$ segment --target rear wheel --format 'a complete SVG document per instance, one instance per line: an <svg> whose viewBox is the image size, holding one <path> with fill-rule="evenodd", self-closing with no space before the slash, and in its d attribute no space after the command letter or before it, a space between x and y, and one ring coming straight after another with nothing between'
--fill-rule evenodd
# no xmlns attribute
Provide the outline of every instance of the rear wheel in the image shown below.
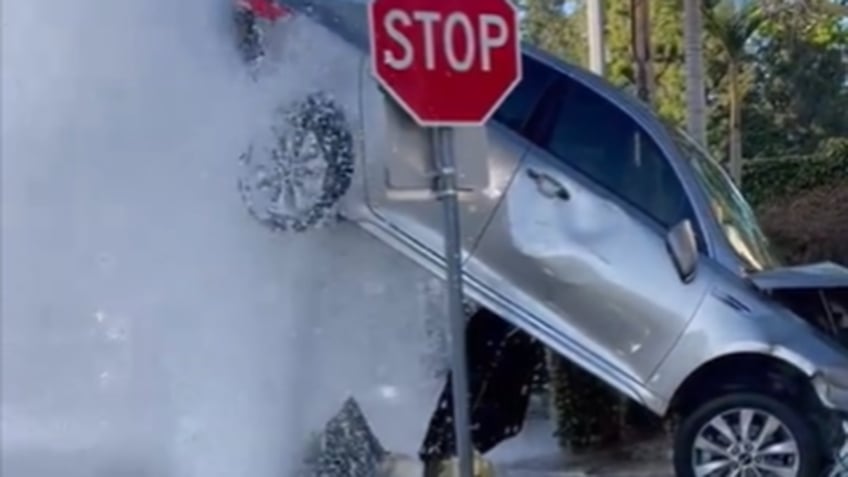
<svg viewBox="0 0 848 477"><path fill-rule="evenodd" d="M752 392L736 392L708 401L683 420L675 436L674 451L674 464L677 477L809 477L818 476L821 470L822 455L815 427L811 420L806 417L800 406L793 406L767 394Z"/></svg>
<svg viewBox="0 0 848 477"><path fill-rule="evenodd" d="M242 198L250 214L263 224L275 230L301 232L327 223L335 218L338 203L350 187L354 162L352 133L341 108L331 97L323 93L314 93L280 110L277 122L241 156L242 170L238 185Z"/></svg>

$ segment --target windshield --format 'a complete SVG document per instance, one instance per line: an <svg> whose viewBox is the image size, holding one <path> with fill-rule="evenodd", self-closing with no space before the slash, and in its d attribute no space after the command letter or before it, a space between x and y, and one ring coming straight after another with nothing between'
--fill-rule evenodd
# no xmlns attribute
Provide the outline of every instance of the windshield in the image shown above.
<svg viewBox="0 0 848 477"><path fill-rule="evenodd" d="M670 128L677 143L681 150L690 161L696 174L708 196L711 203L713 212L725 236L735 252L743 262L747 272L759 271L779 266L780 263L760 225L751 207L723 169L700 147L689 137L675 128Z"/></svg>

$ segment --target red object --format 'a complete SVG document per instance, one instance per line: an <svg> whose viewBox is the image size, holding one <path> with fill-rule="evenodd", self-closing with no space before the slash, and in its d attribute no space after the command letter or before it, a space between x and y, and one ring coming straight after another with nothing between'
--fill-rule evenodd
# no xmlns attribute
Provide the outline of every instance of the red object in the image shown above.
<svg viewBox="0 0 848 477"><path fill-rule="evenodd" d="M281 18L286 18L292 14L291 10L284 7L273 0L238 0L237 4L241 8L248 10L254 13L257 17L265 19L273 22Z"/></svg>
<svg viewBox="0 0 848 477"><path fill-rule="evenodd" d="M421 126L474 126L484 124L521 78L520 43L517 11L508 0L441 1L425 0L371 0L368 10L373 72L378 81Z"/></svg>

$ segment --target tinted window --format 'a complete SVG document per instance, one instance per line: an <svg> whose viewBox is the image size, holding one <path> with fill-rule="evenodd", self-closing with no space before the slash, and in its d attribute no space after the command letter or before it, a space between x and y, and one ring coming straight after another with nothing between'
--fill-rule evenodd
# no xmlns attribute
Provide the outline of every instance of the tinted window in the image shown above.
<svg viewBox="0 0 848 477"><path fill-rule="evenodd" d="M666 227L672 226L684 218L691 218L688 200L675 172L656 145L638 126L632 119L615 106L584 87L570 83L567 93L559 95L557 108L542 145L554 155L581 172L598 184L634 205Z"/></svg>
<svg viewBox="0 0 848 477"><path fill-rule="evenodd" d="M556 76L554 70L527 56L522 54L522 67L523 73L521 81L510 94L494 114L494 119L516 131L520 131L532 113L534 108L538 103L546 88Z"/></svg>

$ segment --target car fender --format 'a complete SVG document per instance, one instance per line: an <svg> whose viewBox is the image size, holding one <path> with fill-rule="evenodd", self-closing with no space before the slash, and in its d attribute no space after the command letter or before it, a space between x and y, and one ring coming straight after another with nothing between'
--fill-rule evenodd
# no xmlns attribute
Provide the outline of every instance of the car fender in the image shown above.
<svg viewBox="0 0 848 477"><path fill-rule="evenodd" d="M686 379L704 365L720 358L734 355L755 354L772 357L790 365L811 378L827 369L838 368L848 368L848 355L831 339L792 313L753 291L735 290L731 293L720 287L716 287L709 293L678 341L648 380L647 386L658 399L654 411L660 414L665 413L674 395Z"/></svg>

